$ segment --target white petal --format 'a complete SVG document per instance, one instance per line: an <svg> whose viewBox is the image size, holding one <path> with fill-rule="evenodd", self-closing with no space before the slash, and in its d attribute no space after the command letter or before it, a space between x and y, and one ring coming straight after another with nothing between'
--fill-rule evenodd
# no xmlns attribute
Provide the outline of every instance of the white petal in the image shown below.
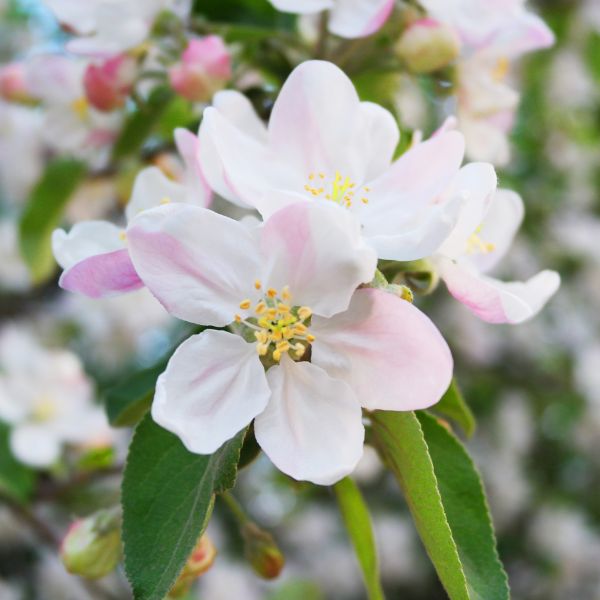
<svg viewBox="0 0 600 600"><path fill-rule="evenodd" d="M174 137L176 146L185 164L184 183L186 190L186 201L190 203L205 207L209 206L212 200L212 192L205 178L200 165L200 154L199 141L198 137L186 129L182 128L177 128L174 132Z"/></svg>
<svg viewBox="0 0 600 600"><path fill-rule="evenodd" d="M360 406L351 388L343 381L330 378L323 370L307 362L296 363L284 355L280 366L272 367L267 373L267 378L272 391L272 397L265 411L255 419L255 432L257 441L268 456L280 470L298 480L306 480L323 485L333 484L353 471L363 452L364 431Z"/></svg>
<svg viewBox="0 0 600 600"><path fill-rule="evenodd" d="M60 456L61 445L60 441L53 432L50 424L39 425L29 424L25 424L16 427L12 432L10 438L10 444L11 450L16 458L20 461L30 466L37 468L41 468L50 467Z"/></svg>
<svg viewBox="0 0 600 600"><path fill-rule="evenodd" d="M267 128L256 112L250 100L243 94L234 90L223 90L216 93L213 99L212 104L229 122L239 129L262 143L267 143Z"/></svg>
<svg viewBox="0 0 600 600"><path fill-rule="evenodd" d="M334 0L270 0L271 4L280 11L301 14L309 14L332 8L334 5Z"/></svg>
<svg viewBox="0 0 600 600"><path fill-rule="evenodd" d="M365 153L368 157L368 163L365 175L365 180L370 181L376 178L389 168L400 138L400 133L396 121L390 112L379 105L369 102L362 102L361 107L365 121L365 142L370 148L365 148Z"/></svg>
<svg viewBox="0 0 600 600"><path fill-rule="evenodd" d="M254 281L260 278L259 251L253 230L240 223L209 210L186 204L171 204L142 213L132 221L128 230L129 251L137 272L146 285L172 315L184 320L205 325L223 326L233 322L236 313L240 312L239 303L249 297L249 291L254 291Z"/></svg>
<svg viewBox="0 0 600 600"><path fill-rule="evenodd" d="M166 370L159 378L152 408L153 419L162 426L178 436L190 452L201 454L211 454L246 426L257 415L263 411L269 401L270 391L263 368L253 344L245 342L241 337L226 332L209 330L188 339L179 347L170 360Z"/></svg>
<svg viewBox="0 0 600 600"><path fill-rule="evenodd" d="M86 221L74 225L68 233L61 229L54 230L52 237L52 248L56 260L63 269L68 269L85 259L97 255L112 252L125 248L125 243L123 235L123 229L107 221Z"/></svg>
<svg viewBox="0 0 600 600"><path fill-rule="evenodd" d="M447 259L439 259L440 275L444 280L451 294L482 320L492 323L508 323L515 324L523 322L535 316L558 289L560 284L560 277L555 271L543 271L525 282L511 282L507 283L479 274L468 264L456 263Z"/></svg>
<svg viewBox="0 0 600 600"><path fill-rule="evenodd" d="M266 265L264 279L269 286L279 290L287 284L293 296L293 304L309 306L317 315L329 316L346 309L354 291L360 284L370 281L374 274L377 259L373 250L365 244L360 234L359 224L349 212L339 206L329 206L319 203L300 202L278 211L266 222L261 232L260 247Z"/></svg>
<svg viewBox="0 0 600 600"><path fill-rule="evenodd" d="M341 37L350 38L356 38L370 35L380 29L392 12L394 5L394 0L339 0L331 13L329 25L330 31Z"/></svg>
<svg viewBox="0 0 600 600"><path fill-rule="evenodd" d="M171 202L186 202L187 198L187 191L184 186L171 180L157 167L147 167L141 171L136 177L132 193L131 198L126 208L126 217L129 222L137 215L142 212Z"/></svg>
<svg viewBox="0 0 600 600"><path fill-rule="evenodd" d="M410 303L384 291L372 289L361 289L356 292L348 310L329 319L313 317L311 332L317 338L312 347L312 362L323 368L332 376L343 380L350 384L362 405L368 409L399 410L414 410L426 408L436 403L446 391L452 377L453 363L450 351L444 339L429 318Z"/></svg>

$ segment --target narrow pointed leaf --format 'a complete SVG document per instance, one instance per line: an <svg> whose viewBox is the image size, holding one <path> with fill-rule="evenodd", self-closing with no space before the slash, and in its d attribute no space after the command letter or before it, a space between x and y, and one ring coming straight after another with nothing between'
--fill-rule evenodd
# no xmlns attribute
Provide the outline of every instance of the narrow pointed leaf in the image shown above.
<svg viewBox="0 0 600 600"><path fill-rule="evenodd" d="M399 482L411 512L419 534L450 600L473 600L469 595L467 582L456 544L445 513L432 462L419 421L413 412L375 411L371 416L374 442L384 461Z"/></svg>
<svg viewBox="0 0 600 600"><path fill-rule="evenodd" d="M453 380L450 386L440 401L432 407L432 411L446 417L450 418L462 428L467 437L471 437L474 433L476 428L476 423L475 418L471 410L467 404L455 380Z"/></svg>
<svg viewBox="0 0 600 600"><path fill-rule="evenodd" d="M460 441L434 418L420 411L418 416L434 467L439 489L444 507L459 553L469 587L469 592L471 600L507 600L510 596L507 577L499 558L491 519L480 476L475 466Z"/></svg>
<svg viewBox="0 0 600 600"><path fill-rule="evenodd" d="M241 447L245 432L241 432L212 455L198 455L188 452L177 437L158 426L148 414L138 425L130 447L122 488L123 522L123 538L126 573L132 586L134 600L162 600L174 583L207 523L213 507L215 493L222 492L234 486Z"/></svg>
<svg viewBox="0 0 600 600"><path fill-rule="evenodd" d="M335 485L334 489L346 528L355 550L362 572L369 600L384 600L384 594L380 583L377 551L369 512L360 490L352 479L346 477Z"/></svg>

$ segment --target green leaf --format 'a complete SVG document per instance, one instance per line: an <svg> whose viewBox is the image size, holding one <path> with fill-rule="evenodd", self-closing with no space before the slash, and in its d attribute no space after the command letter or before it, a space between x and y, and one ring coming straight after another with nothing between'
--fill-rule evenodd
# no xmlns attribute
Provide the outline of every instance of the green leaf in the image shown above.
<svg viewBox="0 0 600 600"><path fill-rule="evenodd" d="M438 413L451 419L461 426L467 437L471 437L475 431L476 427L475 417L466 402L454 378L452 383L440 401L431 408L433 412Z"/></svg>
<svg viewBox="0 0 600 600"><path fill-rule="evenodd" d="M215 493L223 492L234 485L244 432L227 442L212 455L198 455L188 452L176 436L159 427L148 414L138 425L130 447L122 488L123 522L123 538L126 572L132 587L135 600L162 600L173 585L206 525L212 511Z"/></svg>
<svg viewBox="0 0 600 600"><path fill-rule="evenodd" d="M434 467L439 489L444 507L459 553L469 587L470 599L475 600L507 600L510 596L507 577L500 561L496 547L496 541L488 507L479 473L460 441L434 418L426 413L418 412L418 416Z"/></svg>
<svg viewBox="0 0 600 600"><path fill-rule="evenodd" d="M56 266L52 253L51 244L51 237L53 230L59 226L66 206L73 193L83 178L86 172L86 166L79 161L66 158L61 158L53 161L48 164L44 173L32 191L20 221L20 247L22 255L29 269L34 283L41 283L51 276Z"/></svg>
<svg viewBox="0 0 600 600"><path fill-rule="evenodd" d="M144 415L148 410L152 402L157 378L166 369L166 361L161 361L160 363L150 368L140 371L128 376L106 392L105 399L105 407L110 424L114 427L127 427L135 425Z"/></svg>
<svg viewBox="0 0 600 600"><path fill-rule="evenodd" d="M13 455L9 445L10 428L4 423L0 422L0 490L18 502L26 502L33 491L36 476L35 472L16 460Z"/></svg>
<svg viewBox="0 0 600 600"><path fill-rule="evenodd" d="M368 594L369 600L383 600L384 596L379 577L379 569L377 553L369 512L361 493L354 481L348 477L335 484L334 489L343 519L352 542L362 571L365 584Z"/></svg>
<svg viewBox="0 0 600 600"><path fill-rule="evenodd" d="M433 417L424 412L417 414L379 411L372 414L374 440L382 456L400 483L424 545L451 600L507 600L509 596L507 578L498 557L490 516L479 475L467 453L457 438Z"/></svg>
<svg viewBox="0 0 600 600"><path fill-rule="evenodd" d="M167 88L163 87L159 87L151 93L146 103L139 105L137 109L128 117L115 144L113 151L113 157L117 159L137 153L150 135L169 105L173 97L172 92Z"/></svg>
<svg viewBox="0 0 600 600"><path fill-rule="evenodd" d="M268 600L325 600L325 596L316 583L311 581L292 580L285 583L274 592L268 596Z"/></svg>
<svg viewBox="0 0 600 600"><path fill-rule="evenodd" d="M371 414L373 439L384 461L393 473L400 484L413 517L416 527L441 581L451 600L472 600L469 596L466 579L455 542L444 509L433 466L419 421L413 412L399 412L377 411Z"/></svg>

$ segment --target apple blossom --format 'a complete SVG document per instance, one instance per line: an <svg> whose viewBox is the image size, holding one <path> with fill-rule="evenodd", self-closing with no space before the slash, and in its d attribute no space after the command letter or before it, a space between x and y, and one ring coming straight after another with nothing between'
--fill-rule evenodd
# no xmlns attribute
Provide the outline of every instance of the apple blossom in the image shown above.
<svg viewBox="0 0 600 600"><path fill-rule="evenodd" d="M131 257L139 276L173 316L187 321L215 327L230 326L231 332L207 330L186 340L176 351L158 382L151 413L157 423L179 436L190 452L210 454L254 419L256 440L279 469L295 478L329 485L352 471L362 454L364 433L360 406L370 409L409 410L428 407L438 401L452 378L452 360L448 347L432 322L410 303L382 290L355 288L373 277L377 255L362 239L356 219L332 206L300 202L277 211L263 224L252 227L205 209L186 205L169 205L142 213L132 221L127 231Z"/></svg>
<svg viewBox="0 0 600 600"><path fill-rule="evenodd" d="M536 315L559 287L560 277L556 272L547 270L539 273L526 282L502 282L487 275L505 255L522 220L524 211L521 197L513 191L498 190L490 202L471 202L466 204L454 230L433 259L451 294L482 320L494 323L520 323Z"/></svg>
<svg viewBox="0 0 600 600"><path fill-rule="evenodd" d="M398 260L413 260L429 255L439 246L452 229L460 205L467 196L487 197L496 186L496 177L490 164L471 164L460 169L464 148L463 136L458 132L444 131L427 141L416 145L391 163L400 135L392 114L376 104L360 101L352 83L340 69L328 62L308 61L296 68L285 83L273 108L267 131L239 93L226 92L223 102L219 93L215 98L215 106L206 108L200 130L200 161L208 182L217 193L233 202L254 207L266 218L281 207L300 201L333 205L340 213L349 212L361 223L363 236L378 253L379 258Z"/></svg>
<svg viewBox="0 0 600 600"><path fill-rule="evenodd" d="M27 88L23 63L15 62L0 67L0 97L12 102L24 102L30 100Z"/></svg>
<svg viewBox="0 0 600 600"><path fill-rule="evenodd" d="M64 289L95 298L133 291L143 287L129 256L127 237L124 228L107 221L85 221L76 224L68 233L61 229L55 230L52 237L53 252L58 263L64 270L59 282ZM210 201L210 194L194 159L196 153L197 137L186 130L178 129L175 133L176 141L187 167L182 183L170 180L156 167L145 168L137 176L125 214L127 221L131 221L139 213L162 204L173 202L188 202L206 206Z"/></svg>
<svg viewBox="0 0 600 600"><path fill-rule="evenodd" d="M103 409L93 403L92 387L77 357L66 350L46 350L25 330L15 326L5 328L0 335L0 419L11 427L10 448L16 458L22 462L37 468L48 468L59 458L63 445L70 444L80 446L92 443L110 443L112 439Z"/></svg>
<svg viewBox="0 0 600 600"><path fill-rule="evenodd" d="M44 118L43 137L48 146L61 153L72 154L84 158L92 167L101 168L109 160L110 150L122 123L122 116L117 113L106 114L95 110L90 104L86 96L83 79L87 65L86 61L61 55L41 55L31 58L26 64L26 75L28 88L32 96L42 101L45 109Z"/></svg>
<svg viewBox="0 0 600 600"><path fill-rule="evenodd" d="M134 47L143 42L148 35L155 19L160 11L171 8L176 9L183 8L182 13L187 13L187 8L183 7L183 3L177 0L110 0L44 0L60 22L79 36L68 43L67 48L74 53L91 55L110 56Z"/></svg>
<svg viewBox="0 0 600 600"><path fill-rule="evenodd" d="M501 165L506 164L509 158L507 134L512 126L515 111L520 95L504 82L511 62L524 53L551 46L555 40L553 34L541 19L525 9L524 0L481 1L477 0L423 0L422 5L433 18L455 29L463 44L463 58L459 61L458 76L458 114L461 131L465 133L469 155L478 160L485 160Z"/></svg>
<svg viewBox="0 0 600 600"><path fill-rule="evenodd" d="M329 14L328 27L331 32L343 38L356 38L368 36L379 30L389 17L394 7L394 0L270 0L271 4L281 11L299 14L315 14L327 10Z"/></svg>
<svg viewBox="0 0 600 600"><path fill-rule="evenodd" d="M169 77L172 87L177 93L191 101L208 102L217 90L221 90L231 77L231 56L222 39L214 34L203 38L190 40L181 58L181 63L175 65L169 69Z"/></svg>
<svg viewBox="0 0 600 600"><path fill-rule="evenodd" d="M105 60L98 64L89 64L85 72L83 81L87 98L92 106L98 110L108 112L124 106L126 100L132 90L136 75L136 61L125 54L121 54Z"/></svg>

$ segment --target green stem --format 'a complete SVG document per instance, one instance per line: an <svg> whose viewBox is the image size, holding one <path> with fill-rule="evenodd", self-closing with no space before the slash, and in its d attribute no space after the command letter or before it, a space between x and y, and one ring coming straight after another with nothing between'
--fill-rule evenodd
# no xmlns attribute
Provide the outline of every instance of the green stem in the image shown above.
<svg viewBox="0 0 600 600"><path fill-rule="evenodd" d="M329 35L328 24L329 16L327 11L323 11L320 16L319 25L319 31L316 45L315 46L314 55L316 59L320 58L325 59L327 55L327 43Z"/></svg>
<svg viewBox="0 0 600 600"><path fill-rule="evenodd" d="M251 521L250 517L246 513L240 504L230 492L223 492L220 496L231 513L238 522L242 526Z"/></svg>

